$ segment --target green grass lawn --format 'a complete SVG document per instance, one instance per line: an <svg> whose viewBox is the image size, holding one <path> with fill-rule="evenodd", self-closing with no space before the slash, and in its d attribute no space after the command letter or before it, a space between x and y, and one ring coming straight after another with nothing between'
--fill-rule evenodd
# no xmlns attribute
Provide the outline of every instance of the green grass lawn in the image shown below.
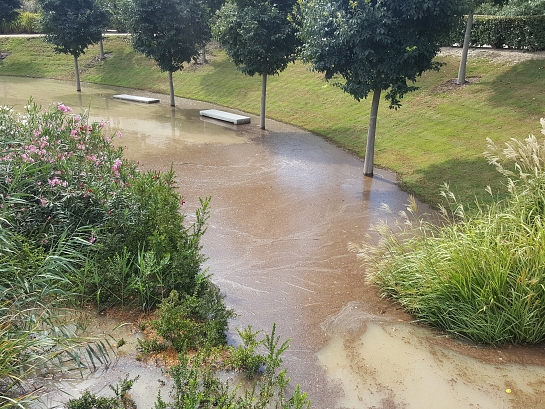
<svg viewBox="0 0 545 409"><path fill-rule="evenodd" d="M398 173L402 188L435 205L440 201L439 189L446 181L463 203L472 204L476 198L487 202L491 197L484 191L487 184L500 193L503 179L483 157L487 137L500 143L511 138L524 138L530 133L538 135L540 131L539 118L545 116L545 59L514 64L493 62L483 59L469 61L467 75L478 79L463 88L442 86L457 75L459 59L443 56L440 60L446 64L439 72L427 72L418 82L419 90L406 96L401 109L391 111L383 100L379 111L375 158L375 165L393 170ZM271 77L268 82L267 117L293 124L325 137L343 148L363 157L369 115L370 101L357 102L349 95L324 81L322 76L301 63L295 63L278 76ZM190 66L174 75L176 96L212 102L258 115L260 106L261 78L248 77L238 72L222 51L214 49L208 52L209 64ZM160 71L153 62L133 52L126 39L111 36L105 40L105 52L111 56L103 62L92 61L98 54L98 46L91 47L79 62L83 81L142 89L164 93L168 92L167 74ZM72 56L54 54L51 47L38 38L26 39L11 39L1 38L0 49L11 53L0 65L0 75L43 77L70 80L74 79Z"/></svg>

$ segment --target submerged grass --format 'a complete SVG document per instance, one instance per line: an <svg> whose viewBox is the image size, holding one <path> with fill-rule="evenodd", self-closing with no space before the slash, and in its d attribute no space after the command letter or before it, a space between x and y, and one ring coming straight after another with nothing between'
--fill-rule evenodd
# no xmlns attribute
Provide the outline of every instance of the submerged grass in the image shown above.
<svg viewBox="0 0 545 409"><path fill-rule="evenodd" d="M383 224L377 227L381 239L378 244L351 245L362 259L372 263L375 272L370 275L370 280L379 285L384 293L394 298L419 319L471 340L491 344L513 343L532 344L545 341L545 143L532 136L523 141L511 140L502 151L490 140L486 157L507 180L509 191L508 197L488 205L481 205L477 211L467 213L447 188L442 192L455 209L453 213L443 208L443 223L432 223L410 216L416 214L416 206L413 202L398 228Z"/></svg>
<svg viewBox="0 0 545 409"><path fill-rule="evenodd" d="M442 202L437 190L446 181L464 203L473 203L476 197L482 202L491 202L484 188L489 185L503 194L501 177L489 167L482 155L488 137L500 143L520 134L535 132L537 120L544 115L545 94L536 92L545 86L545 73L543 59L518 63L488 61L484 59L469 61L467 75L473 78L472 85L456 88L449 82L455 77L459 62L457 58L441 56L440 61L446 64L439 72L425 73L418 81L419 90L406 96L400 110L390 110L382 103L379 114L375 158L375 164L398 172L403 188L432 204ZM321 74L310 71L308 66L298 62L279 75L268 80L267 117L294 124L323 136L363 158L370 105L369 101L356 102L353 98L325 82ZM189 66L174 75L176 95L211 102L257 114L260 106L260 78L245 76L236 70L223 51L212 47L207 53L209 64ZM105 42L106 60L97 62L98 46L91 47L80 59L83 81L168 93L167 74L161 72L153 62L134 52L125 38L108 37ZM11 53L0 65L0 75L34 76L70 80L74 79L73 62L69 56L54 54L52 48L41 39L0 39L0 49Z"/></svg>

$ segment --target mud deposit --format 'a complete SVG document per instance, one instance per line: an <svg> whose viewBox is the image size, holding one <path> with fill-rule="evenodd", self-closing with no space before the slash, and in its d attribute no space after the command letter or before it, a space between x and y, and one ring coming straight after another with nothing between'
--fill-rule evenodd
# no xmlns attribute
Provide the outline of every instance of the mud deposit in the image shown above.
<svg viewBox="0 0 545 409"><path fill-rule="evenodd" d="M294 385L298 382L310 396L314 408L436 409L441 408L545 408L545 353L542 347L493 349L462 343L411 322L411 318L389 301L381 299L376 289L365 284L365 274L354 255L347 251L347 243L362 241L373 223L393 217L380 209L385 203L396 213L404 209L408 196L398 189L394 174L376 168L374 178L363 178L361 161L312 134L278 122L267 121L267 131L260 131L258 118L252 116L252 124L234 126L203 120L198 114L199 109L220 108L209 104L177 99L177 109L171 109L164 95L159 105L139 105L111 99L115 93L147 94L140 92L84 85L82 95L76 95L71 84L39 80L3 78L0 83L0 104L23 106L30 95L43 104L60 101L75 108L90 109L92 118L109 121L111 132L123 131L123 138L117 142L126 146L126 155L148 168L167 170L172 166L178 175L178 186L186 201L186 212L191 215L198 204L198 197L212 196L212 212L202 249L209 258L206 266L226 295L227 304L241 315L231 323L231 330L249 325L268 332L275 321L282 338L292 338L284 360ZM135 397L142 407L150 407L149 398L154 399L161 374L156 368L135 363L129 354L115 365L83 382L70 383L71 392L76 395L85 388L106 389L104 383L117 382L116 376L146 374L148 381L135 383Z"/></svg>

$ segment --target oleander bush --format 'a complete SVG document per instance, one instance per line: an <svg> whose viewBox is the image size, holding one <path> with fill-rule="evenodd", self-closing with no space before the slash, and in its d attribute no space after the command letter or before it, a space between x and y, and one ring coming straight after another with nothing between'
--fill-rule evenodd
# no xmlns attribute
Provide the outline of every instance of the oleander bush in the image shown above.
<svg viewBox="0 0 545 409"><path fill-rule="evenodd" d="M194 223L187 225L181 207L185 202L176 191L174 172L140 171L136 164L123 158L123 150L114 146L111 137L103 133L104 122L89 122L87 115L78 115L62 103L44 109L30 101L21 115L8 106L0 108L0 408L23 407L35 396L25 388L25 379L38 369L42 372L55 363L76 362L71 366L80 371L106 362L109 358L107 342L82 338L68 308L91 304L100 309L113 305L139 307L146 311L152 310L171 294L180 295L190 323L188 337L197 331L199 336L215 336L219 343L224 342L228 319L233 313L224 306L222 295L200 267L205 258L201 253L200 239L206 228L209 199L201 199ZM87 348L83 359L78 351Z"/></svg>
<svg viewBox="0 0 545 409"><path fill-rule="evenodd" d="M377 284L385 295L392 297L419 320L465 338L489 344L533 344L545 341L545 141L532 136L523 141L512 139L503 150L490 141L485 157L505 176L510 196L489 206L480 205L475 212L466 212L463 205L456 203L455 196L446 188L442 194L450 199L451 209L442 208L442 220L430 222L421 217L416 217L417 210L414 201L397 226L380 225L375 227L381 240L350 247L373 266L369 278L371 282Z"/></svg>
<svg viewBox="0 0 545 409"><path fill-rule="evenodd" d="M91 301L101 308L113 305L138 305L145 310L151 310L174 289L181 294L194 294L204 257L200 251L200 238L206 229L209 199L203 199L196 213L196 222L189 226L184 225L185 215L179 211L184 201L175 189L175 176L173 172L140 172L135 163L125 160L122 149L112 146L112 138L102 133L103 123L89 123L85 115L74 115L69 108L61 104L45 111L31 101L22 116L7 107L0 108L0 143L2 154L0 158L0 214L11 231L26 240L24 250L14 259L31 264L33 259L40 259L66 238L77 238L81 244L78 249L85 257L65 275L65 281L57 284L68 290L76 290L76 299L83 303ZM34 274L30 265L25 274Z"/></svg>

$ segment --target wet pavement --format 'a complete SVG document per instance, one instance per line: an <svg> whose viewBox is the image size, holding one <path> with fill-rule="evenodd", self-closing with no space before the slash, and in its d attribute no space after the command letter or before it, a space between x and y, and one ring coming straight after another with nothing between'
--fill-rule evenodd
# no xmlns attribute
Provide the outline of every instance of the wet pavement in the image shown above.
<svg viewBox="0 0 545 409"><path fill-rule="evenodd" d="M62 102L76 110L91 108L91 117L110 122L109 132L122 131L124 136L116 142L126 147L125 156L140 162L145 169L174 170L190 221L199 197L212 196L208 231L203 238L203 251L210 259L205 265L226 296L226 303L241 315L231 323L231 331L249 325L268 333L275 322L282 339L292 339L283 359L294 384L299 383L318 409L335 408L545 408L545 361L543 348L484 348L455 341L439 333L417 325L395 304L380 298L377 289L366 284L364 271L353 253L348 252L347 243L364 241L372 224L392 217L381 209L386 203L395 214L405 208L409 196L398 188L394 174L377 168L373 178L364 178L362 161L316 136L291 126L267 120L267 130L260 130L258 118L252 115L252 124L236 126L199 118L199 109L225 109L211 104L178 99L176 110L168 107L168 96L152 95L161 99L159 105L145 105L114 100L110 96L120 92L152 97L147 93L84 84L81 95L73 93L73 85L57 81L0 78L0 104L23 106L31 94L39 103ZM135 366L122 369L131 372L143 372L146 368Z"/></svg>

